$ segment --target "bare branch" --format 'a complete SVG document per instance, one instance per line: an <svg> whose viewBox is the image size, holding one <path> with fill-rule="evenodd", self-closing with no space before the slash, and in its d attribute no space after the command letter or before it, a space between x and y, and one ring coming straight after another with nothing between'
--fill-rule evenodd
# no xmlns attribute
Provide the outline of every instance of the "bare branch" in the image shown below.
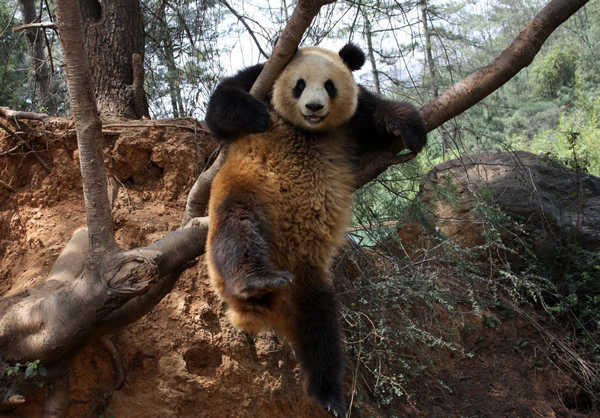
<svg viewBox="0 0 600 418"><path fill-rule="evenodd" d="M252 38L260 52L267 60L270 56L263 50L255 35L253 30L249 27L244 17L239 14L226 0L220 0L230 11L244 26Z"/></svg>
<svg viewBox="0 0 600 418"><path fill-rule="evenodd" d="M7 183L1 180L0 181L0 185L4 187L8 190L12 192L16 192L16 189L15 189Z"/></svg>
<svg viewBox="0 0 600 418"><path fill-rule="evenodd" d="M7 126L0 122L0 128L4 129L10 135L21 142L23 144L32 152L34 157L37 159L47 172L51 172L51 168L49 164L35 151L29 142L25 139L18 133L13 131Z"/></svg>
<svg viewBox="0 0 600 418"><path fill-rule="evenodd" d="M12 28L12 32L14 33L20 31L28 29L36 28L51 29L56 29L56 26L54 22L35 22L37 23L32 23L16 26Z"/></svg>

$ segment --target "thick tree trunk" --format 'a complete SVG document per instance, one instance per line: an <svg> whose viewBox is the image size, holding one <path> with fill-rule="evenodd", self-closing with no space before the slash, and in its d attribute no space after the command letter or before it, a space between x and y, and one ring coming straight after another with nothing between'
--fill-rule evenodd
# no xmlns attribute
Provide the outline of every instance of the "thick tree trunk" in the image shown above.
<svg viewBox="0 0 600 418"><path fill-rule="evenodd" d="M134 76L133 54L139 54L143 63L144 49L144 41L143 18L139 0L104 0L101 4L96 0L80 0L85 34L84 41L90 65L91 74L98 110L102 116L113 116L137 119L148 115L147 103L142 99L142 108L138 110L140 100L135 100L140 94L134 86L141 86L141 82L135 83Z"/></svg>

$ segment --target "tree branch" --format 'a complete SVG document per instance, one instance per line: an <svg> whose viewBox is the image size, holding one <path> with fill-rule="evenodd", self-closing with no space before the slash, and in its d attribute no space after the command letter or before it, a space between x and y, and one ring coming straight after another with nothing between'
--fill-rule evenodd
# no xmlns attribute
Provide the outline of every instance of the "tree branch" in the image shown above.
<svg viewBox="0 0 600 418"><path fill-rule="evenodd" d="M590 0L553 0L543 8L517 37L508 48L503 51L494 61L485 67L453 85L440 96L434 99L420 109L429 132L445 122L458 115L478 102L500 87L513 77L522 69L530 64L547 38L555 29L587 3Z"/></svg>
<svg viewBox="0 0 600 418"><path fill-rule="evenodd" d="M35 22L37 23L32 23L16 26L11 29L13 33L27 29L40 28L56 29L56 26L54 22Z"/></svg>
<svg viewBox="0 0 600 418"><path fill-rule="evenodd" d="M547 6L542 9L512 43L509 47L505 50L487 66L456 83L439 96L434 98L420 109L428 132L433 130L477 103L505 83L522 69L530 64L546 39L553 31L590 0L552 0ZM395 164L393 156L389 153L396 153L401 151L395 148L384 151L361 156L360 161L361 168L357 174L358 181L356 186L360 187L374 179L391 165Z"/></svg>
<svg viewBox="0 0 600 418"><path fill-rule="evenodd" d="M204 216L210 197L210 189L212 181L225 160L226 152L224 148L220 149L216 158L209 168L202 172L198 177L188 195L182 223L183 227L193 218Z"/></svg>

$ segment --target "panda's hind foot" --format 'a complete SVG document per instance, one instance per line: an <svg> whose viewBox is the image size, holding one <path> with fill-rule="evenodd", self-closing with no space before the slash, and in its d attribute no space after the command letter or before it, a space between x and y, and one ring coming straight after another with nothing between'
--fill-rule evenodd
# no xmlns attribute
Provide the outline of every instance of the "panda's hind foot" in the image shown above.
<svg viewBox="0 0 600 418"><path fill-rule="evenodd" d="M246 300L256 298L260 298L265 295L288 285L292 282L293 276L290 272L284 271L274 271L265 275L255 276L246 276L245 278L237 280L234 284L232 292L236 297Z"/></svg>
<svg viewBox="0 0 600 418"><path fill-rule="evenodd" d="M321 406L330 416L340 418L344 418L346 414L346 410L345 405L341 396L336 395L332 394L322 394L319 396L315 396L315 397Z"/></svg>

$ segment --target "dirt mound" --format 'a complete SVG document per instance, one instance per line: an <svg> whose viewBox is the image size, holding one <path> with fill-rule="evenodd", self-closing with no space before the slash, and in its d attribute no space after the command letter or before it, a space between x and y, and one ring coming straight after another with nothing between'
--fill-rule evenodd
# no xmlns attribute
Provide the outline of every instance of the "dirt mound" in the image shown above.
<svg viewBox="0 0 600 418"><path fill-rule="evenodd" d="M294 354L272 334L251 337L232 329L225 317L223 307L210 289L202 258L197 265L185 270L173 289L150 313L110 338L122 355L126 379L122 388L115 388L117 376L108 351L100 342L93 342L76 356L71 383L69 417L223 417L324 416L317 406L303 395ZM354 339L350 313L379 302L379 295L361 290L370 277L360 276L366 265L379 263L375 251L360 259L351 251L337 266L338 286L344 308L348 362L346 393L352 405L351 415L357 417L412 415L552 416L570 413L561 403L561 393L574 393L570 382L549 365L537 363L536 344L544 344L539 335L516 320L505 320L499 328L488 328L481 316L464 311L462 323L440 316L434 328L445 328L445 333L461 350L436 353L432 347L415 344L412 353L402 352L403 356L432 355L431 368L405 393L418 394L408 398L400 393L391 403L379 402L377 375L363 368L374 364L361 362L360 339ZM20 126L21 138L0 134L0 294L15 293L46 277L57 255L74 230L85 222L74 128L68 120L59 119ZM154 123L149 121L105 126L105 160L110 174L122 184L113 210L117 240L125 249L147 244L179 226L189 188L215 148L197 123L179 120ZM37 416L46 387L14 413L24 417ZM374 365L392 376L400 373L394 363ZM419 225L409 230L420 240ZM414 320L426 324L416 310ZM389 300L390 313L397 301ZM383 391L391 392L393 380Z"/></svg>

